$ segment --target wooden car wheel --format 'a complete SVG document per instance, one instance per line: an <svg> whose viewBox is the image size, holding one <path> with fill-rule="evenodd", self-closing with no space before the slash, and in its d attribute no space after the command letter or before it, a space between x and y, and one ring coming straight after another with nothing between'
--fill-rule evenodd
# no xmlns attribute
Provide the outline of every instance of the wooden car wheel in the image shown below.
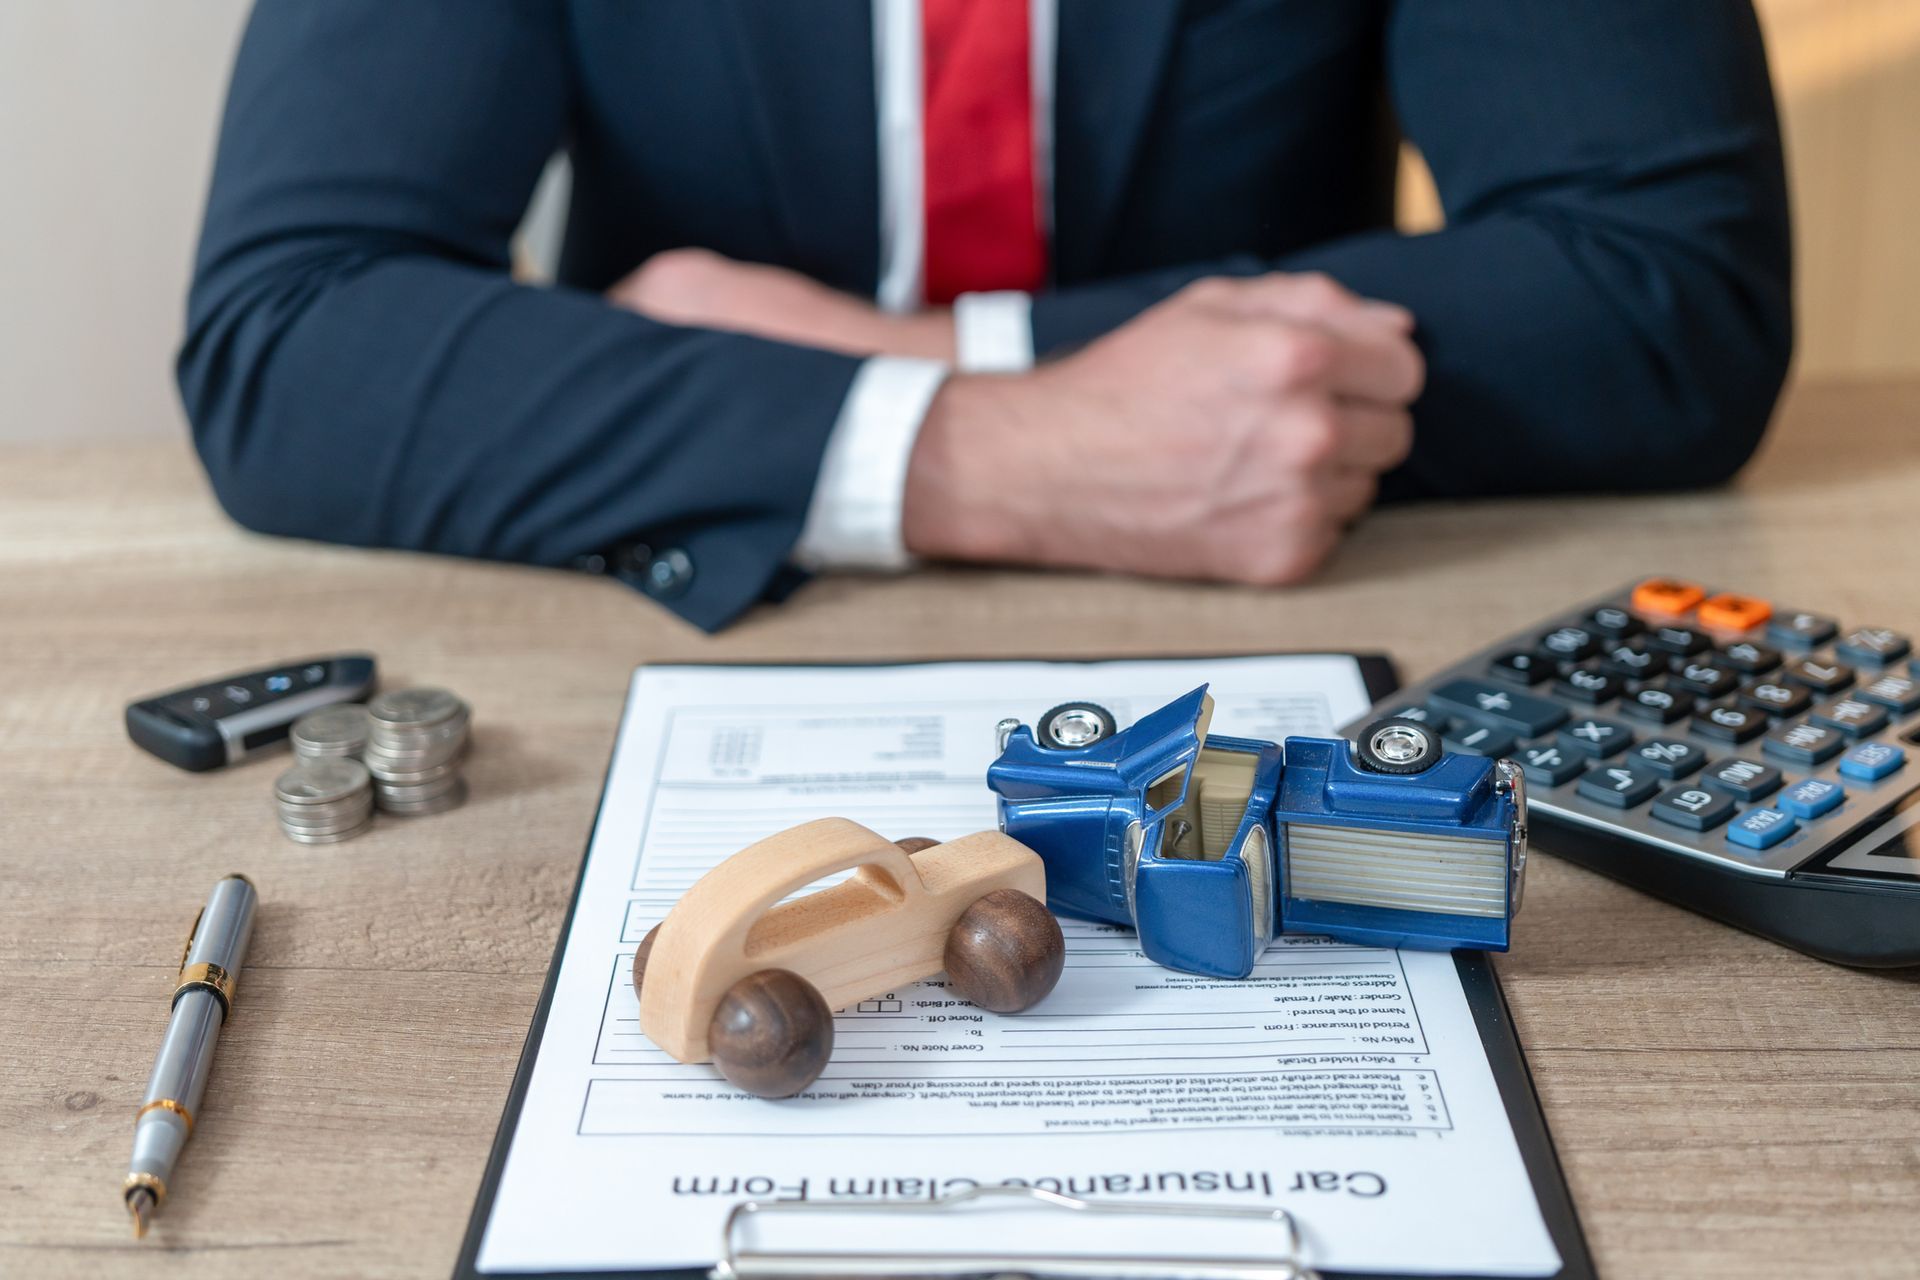
<svg viewBox="0 0 1920 1280"><path fill-rule="evenodd" d="M714 1063L723 1076L738 1087L763 1098L784 1098L801 1092L817 1079L831 1055L833 1040L832 1013L818 989L788 969L759 970L734 983L721 995L708 1028L708 1049Z"/></svg>
<svg viewBox="0 0 1920 1280"><path fill-rule="evenodd" d="M974 1004L994 1012L1013 1013L1030 1007L1050 993L1061 976L1064 962L1064 939L1057 921L1041 902L1016 889L1000 889L980 897L961 915L949 933L943 960L950 987Z"/></svg>
<svg viewBox="0 0 1920 1280"><path fill-rule="evenodd" d="M661 926L657 923L645 936L637 948L633 963L632 980L636 998L641 997L646 966Z"/></svg>

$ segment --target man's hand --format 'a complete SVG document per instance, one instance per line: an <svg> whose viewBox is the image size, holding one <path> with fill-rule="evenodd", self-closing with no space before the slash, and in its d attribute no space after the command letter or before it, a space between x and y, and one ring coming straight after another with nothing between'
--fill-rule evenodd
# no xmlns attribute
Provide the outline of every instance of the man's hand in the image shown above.
<svg viewBox="0 0 1920 1280"><path fill-rule="evenodd" d="M657 254L612 287L606 297L614 304L670 324L726 330L856 355L920 356L951 361L955 355L951 313L943 309L898 315L881 311L871 303L833 289L785 268L736 261L703 249L676 249Z"/></svg>
<svg viewBox="0 0 1920 1280"><path fill-rule="evenodd" d="M1406 458L1413 435L1408 407L1421 391L1425 365L1410 336L1414 320L1404 308L1362 299L1320 275L1274 275L1246 280L1204 279L1068 358L1017 376L955 376L937 394L915 446L907 482L903 522L908 549L922 556L1047 564L1277 586L1299 580L1326 558L1348 524L1372 503L1378 475Z"/></svg>

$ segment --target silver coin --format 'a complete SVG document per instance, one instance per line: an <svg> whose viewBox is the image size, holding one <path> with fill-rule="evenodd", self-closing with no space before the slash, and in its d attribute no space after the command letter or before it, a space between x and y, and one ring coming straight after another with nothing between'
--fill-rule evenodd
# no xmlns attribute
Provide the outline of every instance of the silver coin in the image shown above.
<svg viewBox="0 0 1920 1280"><path fill-rule="evenodd" d="M383 771L376 775L373 785L374 789L399 787L403 788L447 784L463 772L457 763L428 771L394 772Z"/></svg>
<svg viewBox="0 0 1920 1280"><path fill-rule="evenodd" d="M291 814L281 814L278 820L283 827L304 827L309 831L316 831L322 827L344 827L366 818L372 811L372 801L362 806L313 818Z"/></svg>
<svg viewBox="0 0 1920 1280"><path fill-rule="evenodd" d="M312 746L297 740L292 740L291 745L293 754L299 759L349 759L358 757L359 751L354 749Z"/></svg>
<svg viewBox="0 0 1920 1280"><path fill-rule="evenodd" d="M384 716L373 716L369 730L376 735L426 735L455 732L471 718L471 707L464 700L453 698L451 708L431 719L413 720L404 718L391 707L384 708L388 713ZM368 705L372 708L378 705L377 701Z"/></svg>
<svg viewBox="0 0 1920 1280"><path fill-rule="evenodd" d="M402 762L372 761L367 762L370 773L377 780L404 785L435 780L462 771L464 763L463 758L457 756L443 761Z"/></svg>
<svg viewBox="0 0 1920 1280"><path fill-rule="evenodd" d="M411 737L399 738L375 732L363 747L366 752L398 758L407 758L421 756L457 754L470 739L463 722L460 732L430 737Z"/></svg>
<svg viewBox="0 0 1920 1280"><path fill-rule="evenodd" d="M349 829L335 832L317 833L299 832L283 829L283 834L289 839L301 844L331 844L350 839L364 832L372 826L371 820Z"/></svg>
<svg viewBox="0 0 1920 1280"><path fill-rule="evenodd" d="M352 754L365 745L371 730L371 717L363 704L345 703L320 708L299 718L291 727L290 737L295 750L311 755Z"/></svg>
<svg viewBox="0 0 1920 1280"><path fill-rule="evenodd" d="M384 811L399 816L419 816L441 812L455 808L464 803L469 795L463 779L451 789L443 794L424 801L389 801L383 796L380 800L380 808Z"/></svg>
<svg viewBox="0 0 1920 1280"><path fill-rule="evenodd" d="M423 728L445 721L461 710L465 705L457 696L444 689L425 687L390 691L378 695L367 705L374 722L380 725Z"/></svg>
<svg viewBox="0 0 1920 1280"><path fill-rule="evenodd" d="M321 806L278 806L279 821L307 825L319 825L360 818L369 812L373 803L373 795L371 789L351 801Z"/></svg>
<svg viewBox="0 0 1920 1280"><path fill-rule="evenodd" d="M369 748L363 755L363 761L371 771L404 772L419 772L434 768L457 765L466 755L466 743L458 742L443 748L427 752L396 752Z"/></svg>
<svg viewBox="0 0 1920 1280"><path fill-rule="evenodd" d="M321 804L339 801L370 785L370 776L365 766L357 761L348 759L301 760L280 776L275 785L275 796L283 803L298 805Z"/></svg>
<svg viewBox="0 0 1920 1280"><path fill-rule="evenodd" d="M377 800L383 802L404 802L426 800L454 790L462 781L456 776L418 785L399 785L377 784L375 790Z"/></svg>
<svg viewBox="0 0 1920 1280"><path fill-rule="evenodd" d="M364 818L358 821L326 827L297 827L282 825L282 834L296 840L312 840L324 837L338 836L363 830L370 824L370 819Z"/></svg>

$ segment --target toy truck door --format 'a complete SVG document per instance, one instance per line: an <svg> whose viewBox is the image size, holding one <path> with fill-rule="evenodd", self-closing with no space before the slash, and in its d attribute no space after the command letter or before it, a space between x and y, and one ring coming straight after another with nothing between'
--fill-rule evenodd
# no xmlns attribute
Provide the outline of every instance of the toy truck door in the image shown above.
<svg viewBox="0 0 1920 1280"><path fill-rule="evenodd" d="M1184 808L1214 707L1204 685L1133 725L1127 732L1129 749L1116 767L1135 792L1136 803L1127 807L1134 822L1123 834L1123 870L1130 909L1144 953L1155 962L1179 970L1219 976L1244 977L1271 935L1272 897L1267 890L1269 851L1264 823L1254 823L1234 855L1212 859L1173 856L1169 827Z"/></svg>
<svg viewBox="0 0 1920 1280"><path fill-rule="evenodd" d="M1173 812L1184 800L1187 786L1214 708L1205 684L1159 709L1143 717L1115 736L1115 770L1120 778L1151 807L1161 812Z"/></svg>

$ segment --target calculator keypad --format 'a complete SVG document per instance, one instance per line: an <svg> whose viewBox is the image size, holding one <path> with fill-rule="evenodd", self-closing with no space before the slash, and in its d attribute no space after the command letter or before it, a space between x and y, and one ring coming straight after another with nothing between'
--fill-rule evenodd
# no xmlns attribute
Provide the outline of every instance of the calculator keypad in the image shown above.
<svg viewBox="0 0 1920 1280"><path fill-rule="evenodd" d="M1920 753L1920 659L1907 636L1880 626L1852 626L1824 615L1776 607L1760 597L1716 591L1675 579L1654 579L1544 622L1440 676L1419 702L1449 721L1449 749L1508 756L1522 766L1535 808L1752 873L1777 876L1798 867L1920 783L1908 758Z"/></svg>

